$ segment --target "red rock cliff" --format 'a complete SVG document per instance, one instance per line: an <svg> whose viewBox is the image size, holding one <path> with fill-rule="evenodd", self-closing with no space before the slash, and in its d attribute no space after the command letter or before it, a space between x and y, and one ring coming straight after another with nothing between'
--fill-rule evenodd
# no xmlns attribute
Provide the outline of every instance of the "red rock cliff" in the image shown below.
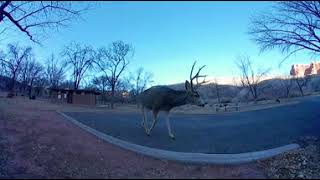
<svg viewBox="0 0 320 180"><path fill-rule="evenodd" d="M319 74L320 74L320 62L313 62L309 65L302 64L298 64L292 65L290 73L290 75L296 75L300 76L304 75Z"/></svg>

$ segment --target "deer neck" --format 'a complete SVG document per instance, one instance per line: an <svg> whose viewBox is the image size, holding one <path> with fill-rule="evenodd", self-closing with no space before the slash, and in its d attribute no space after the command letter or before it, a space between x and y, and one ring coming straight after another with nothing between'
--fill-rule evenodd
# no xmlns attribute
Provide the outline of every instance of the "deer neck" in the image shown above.
<svg viewBox="0 0 320 180"><path fill-rule="evenodd" d="M187 96L188 98L187 93L186 91L178 91L177 95L172 104L174 106L179 106L187 104Z"/></svg>

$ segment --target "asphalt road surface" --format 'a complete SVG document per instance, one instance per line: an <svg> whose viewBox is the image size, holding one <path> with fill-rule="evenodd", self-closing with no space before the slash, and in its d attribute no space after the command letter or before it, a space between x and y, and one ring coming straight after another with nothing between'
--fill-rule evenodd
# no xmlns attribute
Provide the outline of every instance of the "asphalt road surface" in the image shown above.
<svg viewBox="0 0 320 180"><path fill-rule="evenodd" d="M320 97L305 97L297 104L252 111L226 114L208 115L193 115L171 114L171 127L176 137L175 141L169 138L164 115L160 112L158 122L150 136L146 135L144 130L141 126L142 115L138 113L118 113L96 112L89 113L87 112L64 112L68 115L88 126L89 126L99 131L117 138L133 143L149 147L172 151L185 152L212 153L237 153L250 152L269 149L292 143L302 136L315 136L320 137ZM151 111L148 117L150 125L152 120Z"/></svg>

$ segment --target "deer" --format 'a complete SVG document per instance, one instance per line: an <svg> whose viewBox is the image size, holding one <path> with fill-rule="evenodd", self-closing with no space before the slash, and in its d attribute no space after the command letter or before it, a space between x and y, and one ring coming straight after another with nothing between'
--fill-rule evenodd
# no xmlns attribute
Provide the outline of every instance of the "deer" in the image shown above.
<svg viewBox="0 0 320 180"><path fill-rule="evenodd" d="M165 112L166 122L168 130L169 137L174 140L175 138L174 134L172 133L169 116L171 110L175 107L181 106L187 104L196 105L202 107L204 107L206 103L202 99L197 91L201 84L205 83L205 80L206 75L199 75L200 72L205 66L200 67L196 74L193 77L193 72L196 61L195 61L191 69L190 76L190 81L186 80L185 83L185 90L175 90L166 86L156 85L158 86L153 86L148 89L144 91L138 96L137 101L140 106L142 114L142 120L141 125L145 130L146 133L149 137L152 130L155 126L157 122L158 118L158 114L161 110ZM146 111L152 111L153 117L153 121L151 126L148 130ZM203 81L199 83L198 80L199 77L203 77L204 79ZM193 83L195 79L197 83L195 86Z"/></svg>

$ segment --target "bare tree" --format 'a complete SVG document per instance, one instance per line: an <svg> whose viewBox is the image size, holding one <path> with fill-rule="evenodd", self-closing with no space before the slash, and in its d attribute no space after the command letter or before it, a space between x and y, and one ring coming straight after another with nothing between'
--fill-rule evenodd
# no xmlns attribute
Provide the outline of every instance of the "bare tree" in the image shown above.
<svg viewBox="0 0 320 180"><path fill-rule="evenodd" d="M34 82L41 78L41 77L43 74L44 67L38 62L33 61L33 62L30 67L30 75L29 92L29 97L31 100L32 96L32 89L34 86Z"/></svg>
<svg viewBox="0 0 320 180"><path fill-rule="evenodd" d="M240 79L243 87L245 87L249 89L249 91L256 102L259 94L259 83L260 83L262 79L261 78L266 75L269 71L270 69L259 71L255 71L252 66L252 62L248 56L240 56L237 61L236 64L238 68L240 71Z"/></svg>
<svg viewBox="0 0 320 180"><path fill-rule="evenodd" d="M5 76L6 72L6 64L3 60L5 59L5 53L2 51L0 51L0 76Z"/></svg>
<svg viewBox="0 0 320 180"><path fill-rule="evenodd" d="M291 55L299 51L303 50L307 50L313 53L320 53L320 39L319 35L320 23L319 25L320 17L320 1L284 1L282 2L277 2L276 6L274 6L272 13L265 13L257 15L252 17L252 26L250 27L249 34L251 34L260 47L262 51L269 49L278 48L283 52L289 53L288 55L284 60Z"/></svg>
<svg viewBox="0 0 320 180"><path fill-rule="evenodd" d="M286 97L289 98L291 90L292 90L294 83L294 81L292 77L290 76L285 76L285 77L280 79L280 81L282 86L285 90Z"/></svg>
<svg viewBox="0 0 320 180"><path fill-rule="evenodd" d="M31 100L32 97L32 90L34 86L34 82L37 81L43 76L44 68L39 62L35 61L35 59L30 59L32 60L27 61L23 67L23 80L24 88L28 88L28 95Z"/></svg>
<svg viewBox="0 0 320 180"><path fill-rule="evenodd" d="M32 63L28 61L30 60L23 62L21 66L22 66L21 69L20 77L18 77L21 83L23 89L22 90L24 94L27 90L29 81L29 74L30 76L29 70L30 68L29 67L30 65L28 64Z"/></svg>
<svg viewBox="0 0 320 180"><path fill-rule="evenodd" d="M45 88L47 81L45 77L45 68L43 65L43 69L42 73L40 73L41 75L34 80L33 84L35 91L35 93L38 97L38 95L42 95L40 94L43 89L45 89ZM46 94L41 94L44 95Z"/></svg>
<svg viewBox="0 0 320 180"><path fill-rule="evenodd" d="M103 47L98 50L97 59L96 63L108 79L108 81L111 86L111 107L113 110L114 106L114 100L116 87L118 83L118 81L121 75L129 64L129 58L133 56L133 49L131 45L127 44L122 41L116 41L111 44L109 48L107 49Z"/></svg>
<svg viewBox="0 0 320 180"><path fill-rule="evenodd" d="M105 76L98 76L100 77L96 77L92 80L92 84L96 86L102 93L103 95L106 91L108 86L109 86L108 81L107 79L109 79Z"/></svg>
<svg viewBox="0 0 320 180"><path fill-rule="evenodd" d="M303 89L307 86L311 79L311 76L308 75L303 77L296 76L293 78L297 85L301 94L301 96L304 96L304 91Z"/></svg>
<svg viewBox="0 0 320 180"><path fill-rule="evenodd" d="M218 103L220 104L221 100L220 99L221 95L220 94L220 84L219 86L218 81L216 77L214 80L214 83L213 83L216 93L216 95L218 99Z"/></svg>
<svg viewBox="0 0 320 180"><path fill-rule="evenodd" d="M131 84L129 79L124 77L124 78L119 79L117 84L116 87L116 92L120 92L116 94L120 97L118 97L121 102L122 103L126 102L124 101L129 99L126 98L129 98L129 91L132 86L132 84Z"/></svg>
<svg viewBox="0 0 320 180"><path fill-rule="evenodd" d="M72 70L72 76L74 83L74 88L75 90L79 89L81 81L84 77L88 70L92 68L93 66L94 59L95 55L95 51L89 46L83 46L83 47L79 44L74 42L65 47L65 48L62 54L65 58L65 64L71 66Z"/></svg>
<svg viewBox="0 0 320 180"><path fill-rule="evenodd" d="M109 86L108 78L105 76L98 76L100 77L95 77L92 81L92 83L95 87L101 91L101 95L103 103L105 104L106 100L106 91Z"/></svg>
<svg viewBox="0 0 320 180"><path fill-rule="evenodd" d="M62 26L67 26L70 22L81 14L84 10L88 9L88 5L84 3L80 3L57 1L1 1L0 8L0 23L4 24L5 23L10 24L17 28L20 31L24 33L34 42L39 42L33 37L38 32L44 33L48 30L57 29Z"/></svg>
<svg viewBox="0 0 320 180"><path fill-rule="evenodd" d="M53 53L48 60L47 58L46 64L45 75L47 80L47 84L52 88L58 88L61 83L64 79L64 67L55 57Z"/></svg>
<svg viewBox="0 0 320 180"><path fill-rule="evenodd" d="M8 73L8 75L11 80L9 90L10 91L9 96L13 97L12 96L14 95L15 85L17 79L21 72L23 62L27 60L31 53L31 47L20 47L17 42L14 44L8 44L8 51L6 55L7 56L2 57L1 61L6 66Z"/></svg>
<svg viewBox="0 0 320 180"><path fill-rule="evenodd" d="M141 67L136 70L136 74L131 76L134 81L134 93L136 97L138 95L146 89L148 85L149 85L153 82L152 77L153 79L153 74L149 72L145 72L143 68Z"/></svg>
<svg viewBox="0 0 320 180"><path fill-rule="evenodd" d="M74 88L74 82L71 80L64 80L66 81L62 81L60 85L61 88L71 89Z"/></svg>

